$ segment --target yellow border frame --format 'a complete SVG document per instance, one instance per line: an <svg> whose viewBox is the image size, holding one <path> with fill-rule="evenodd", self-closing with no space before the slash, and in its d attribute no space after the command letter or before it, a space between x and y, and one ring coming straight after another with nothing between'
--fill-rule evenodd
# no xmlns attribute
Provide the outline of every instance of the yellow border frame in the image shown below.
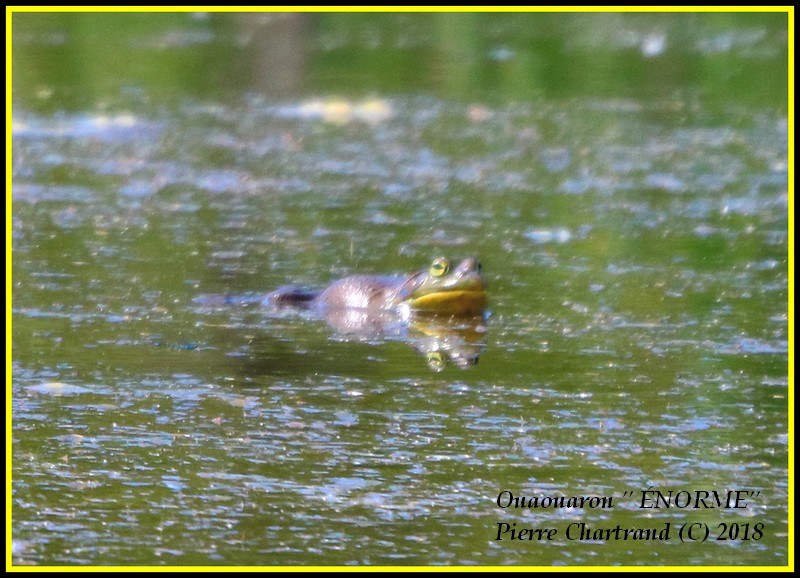
<svg viewBox="0 0 800 578"><path fill-rule="evenodd" d="M285 572L341 571L351 572L396 571L483 572L491 571L514 572L534 571L561 572L590 571L626 572L708 572L724 570L737 572L768 571L794 571L794 437L794 279L794 140L794 6L739 6L731 7L709 6L641 7L615 6L584 6L576 7L542 6L537 7L481 6L463 8L448 6L347 6L343 7L315 6L286 6L264 7L242 6L221 7L217 6L145 6L131 7L53 6L16 7L6 6L6 191L6 353L7 365L6 416L6 570L39 572L62 571L98 572L119 571L225 571L242 572L267 570ZM12 418L11 414L12 348L12 202L11 188L12 154L12 18L14 13L45 12L104 12L348 12L723 12L781 12L787 14L788 22L788 223L788 335L789 339L788 396L789 418L788 463L788 561L786 566L542 566L365 566L361 567L341 566L266 566L262 567L198 566L12 566Z"/></svg>

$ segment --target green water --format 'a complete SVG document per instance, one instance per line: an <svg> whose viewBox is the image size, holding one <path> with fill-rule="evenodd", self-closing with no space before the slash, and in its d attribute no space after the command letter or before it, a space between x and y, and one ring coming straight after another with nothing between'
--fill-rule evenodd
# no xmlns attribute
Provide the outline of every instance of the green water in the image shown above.
<svg viewBox="0 0 800 578"><path fill-rule="evenodd" d="M14 565L785 565L788 561L788 223L787 18L785 14L308 14L13 14L13 160L12 559ZM343 331L311 315L269 311L252 301L282 284L317 287L352 273L406 273L423 268L437 255L480 258L490 290L490 315L478 324L394 323L369 331ZM640 507L645 489L669 493L748 491L744 507ZM501 508L496 501L504 490L519 496L613 497L613 507ZM670 540L573 539L567 529L581 522L591 528L670 529ZM555 529L549 540L496 540L499 527ZM678 529L695 523L708 525L708 542L680 542ZM447 366L430 363L430 351L457 353Z"/></svg>

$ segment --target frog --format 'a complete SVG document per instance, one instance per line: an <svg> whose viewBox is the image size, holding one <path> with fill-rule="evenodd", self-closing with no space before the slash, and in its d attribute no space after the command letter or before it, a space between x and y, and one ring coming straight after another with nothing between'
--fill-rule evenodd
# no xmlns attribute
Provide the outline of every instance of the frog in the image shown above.
<svg viewBox="0 0 800 578"><path fill-rule="evenodd" d="M455 317L479 316L485 312L488 300L487 287L482 275L481 263L474 257L464 258L455 267L449 258L439 256L434 259L427 268L405 276L366 275L361 274L349 276L335 281L321 291L311 291L296 287L282 287L268 294L262 303L271 307L292 306L312 309L324 315L346 310L362 311L374 314L399 313L405 317L415 314Z"/></svg>

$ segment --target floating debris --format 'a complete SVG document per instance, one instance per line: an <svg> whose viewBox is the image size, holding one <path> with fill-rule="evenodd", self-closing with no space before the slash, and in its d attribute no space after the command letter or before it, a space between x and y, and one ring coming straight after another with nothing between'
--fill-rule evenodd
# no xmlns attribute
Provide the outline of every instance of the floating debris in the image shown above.
<svg viewBox="0 0 800 578"><path fill-rule="evenodd" d="M58 395L73 395L89 393L92 391L88 388L77 385L66 384L61 382L47 382L42 384L30 386L26 389L29 391L37 394Z"/></svg>
<svg viewBox="0 0 800 578"><path fill-rule="evenodd" d="M524 233L524 236L535 243L540 244L556 242L557 243L565 243L572 239L573 236L570 230L564 227L559 227L552 229L531 229Z"/></svg>
<svg viewBox="0 0 800 578"><path fill-rule="evenodd" d="M389 104L383 99L370 99L359 102L354 102L342 99L314 99L295 106L286 107L283 111L286 116L320 120L326 123L342 125L358 122L374 125L384 122L392 118L393 112Z"/></svg>

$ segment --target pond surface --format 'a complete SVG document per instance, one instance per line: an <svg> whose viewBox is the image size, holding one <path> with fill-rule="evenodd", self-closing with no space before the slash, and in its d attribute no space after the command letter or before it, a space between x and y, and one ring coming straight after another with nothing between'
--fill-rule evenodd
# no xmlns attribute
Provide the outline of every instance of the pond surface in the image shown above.
<svg viewBox="0 0 800 578"><path fill-rule="evenodd" d="M788 220L787 23L785 14L439 15L14 14L13 198L12 523L14 565L786 565L788 561ZM309 314L274 311L258 305L259 297L283 284L319 287L354 273L405 274L425 267L438 256L480 258L490 291L490 312L478 323L420 319L350 332ZM515 497L613 497L613 507L500 507L511 491ZM669 540L577 535L579 522L588 529L670 530ZM681 493L680 507L647 507L646 490ZM712 534L706 542L680 541L679 527L704 523ZM687 506L685 497L717 491L723 507ZM555 528L549 539L513 540L511 532ZM729 490L744 495L741 507L724 507Z"/></svg>

